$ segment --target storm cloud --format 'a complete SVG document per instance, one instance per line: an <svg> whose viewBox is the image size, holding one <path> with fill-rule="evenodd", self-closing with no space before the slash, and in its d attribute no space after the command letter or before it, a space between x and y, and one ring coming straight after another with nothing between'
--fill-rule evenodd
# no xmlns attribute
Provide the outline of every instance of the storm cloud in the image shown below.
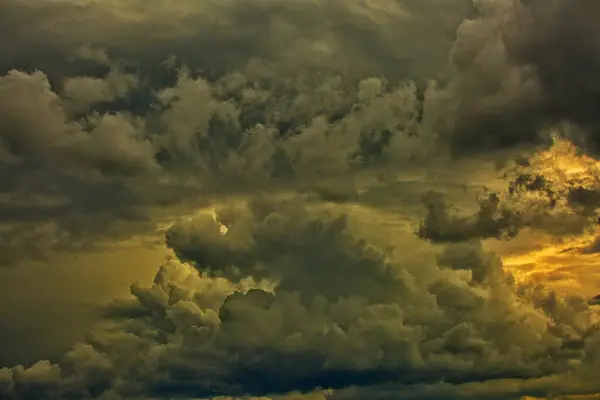
<svg viewBox="0 0 600 400"><path fill-rule="evenodd" d="M109 243L150 237L165 244L171 257L160 266L151 285L132 284L129 299L117 299L102 309L103 324L59 359L0 368L0 398L31 399L282 398L516 399L598 393L599 302L556 291L514 275L488 243L518 241L523 232L540 232L558 241L586 237L579 254L597 253L596 230L600 214L597 150L600 52L593 1L425 0L198 0L165 1L6 0L0 8L0 184L0 263L9 268L26 259L50 260L54 254L107 249Z"/></svg>
<svg viewBox="0 0 600 400"><path fill-rule="evenodd" d="M118 329L90 336L87 343L77 344L59 365L41 362L28 369L19 367L3 371L6 396L24 397L92 398L112 391L126 398L133 396L198 398L219 395L261 395L391 383L419 387L436 384L441 378L460 392L464 384L486 380L540 378L556 374L582 375L597 362L595 355L597 312L580 297L561 298L543 288L517 284L503 271L501 261L475 241L452 245L437 256L429 247L416 265L402 255L387 253L344 223L343 215L329 219L326 211L295 201L287 205L267 203L240 206L235 218L228 209L223 211L231 226L226 234L220 233L210 215L173 227L169 242L175 253L192 262L187 265L171 260L159 269L152 287L132 286L133 303L122 309Z"/></svg>

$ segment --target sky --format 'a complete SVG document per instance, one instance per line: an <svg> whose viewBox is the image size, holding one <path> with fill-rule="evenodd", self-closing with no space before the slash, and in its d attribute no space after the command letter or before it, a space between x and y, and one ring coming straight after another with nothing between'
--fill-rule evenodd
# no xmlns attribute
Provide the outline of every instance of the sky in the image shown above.
<svg viewBox="0 0 600 400"><path fill-rule="evenodd" d="M0 398L11 400L125 399L314 400L413 399L600 400L600 24L600 1L589 0L0 0Z"/></svg>

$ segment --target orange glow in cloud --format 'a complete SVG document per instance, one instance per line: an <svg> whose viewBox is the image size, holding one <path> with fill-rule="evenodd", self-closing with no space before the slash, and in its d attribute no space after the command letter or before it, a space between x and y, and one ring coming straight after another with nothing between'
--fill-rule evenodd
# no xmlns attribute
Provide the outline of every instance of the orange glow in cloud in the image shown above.
<svg viewBox="0 0 600 400"><path fill-rule="evenodd" d="M506 268L515 274L518 280L547 284L560 292L574 292L585 296L596 295L600 290L600 254L584 254L580 251L591 245L600 233L598 229L592 229L579 235L565 235L559 238L541 234L534 235L529 233L531 237L532 249L528 251L514 252L498 250ZM531 159L531 167L535 173L542 175L557 193L566 193L570 182L576 181L577 185L586 188L591 188L597 185L600 177L600 162L588 156L579 153L576 146L567 140L556 138L551 148L536 155Z"/></svg>

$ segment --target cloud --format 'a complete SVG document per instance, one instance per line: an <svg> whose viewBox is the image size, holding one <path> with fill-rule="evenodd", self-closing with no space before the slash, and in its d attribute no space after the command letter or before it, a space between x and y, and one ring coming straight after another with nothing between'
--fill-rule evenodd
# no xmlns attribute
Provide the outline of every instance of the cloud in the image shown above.
<svg viewBox="0 0 600 400"><path fill-rule="evenodd" d="M239 69L251 59L258 58L272 62L289 71L300 73L308 68L322 71L350 73L355 76L376 75L396 76L403 80L415 76L431 76L438 72L453 41L456 27L473 8L469 0L437 2L408 0L404 1L387 0L375 2L328 0L280 2L276 0L239 2L235 1L189 0L180 1L176 6L161 0L150 5L132 1L112 1L101 3L73 0L48 3L36 0L31 2L10 1L3 4L3 14L8 33L2 43L23 65L49 63L56 62L35 52L44 50L56 54L69 54L69 48L88 43L96 44L122 57L158 62L171 55L183 58L192 68ZM12 60L1 60L0 65L15 64ZM30 26L26 33L22 26Z"/></svg>
<svg viewBox="0 0 600 400"><path fill-rule="evenodd" d="M349 2L345 1L245 2L182 1L176 8L161 1L142 8L135 2L90 3L69 0L57 2L6 2L1 6L6 23L5 48L13 49L11 59L0 60L0 70L4 71L1 113L6 114L5 128L1 133L6 172L1 179L5 181L7 210L27 214L34 227L14 221L2 231L7 264L28 254L42 257L55 250L92 247L107 237L122 237L146 230L157 220L157 208L207 201L228 192L251 193L263 190L316 190L324 196L324 186L338 198L356 194L355 171L383 164L395 167L424 161L440 153L435 128L423 111L423 80L440 72L460 21L473 10L469 0L444 4L444 16L423 1ZM25 202L14 198L18 192L35 193ZM110 196L118 202L98 201ZM21 26L31 26L26 35Z"/></svg>
<svg viewBox="0 0 600 400"><path fill-rule="evenodd" d="M117 70L112 72L104 79L89 77L75 77L67 78L63 85L64 97L71 103L74 109L85 108L98 103L107 102L112 102L126 96L129 91L137 85L137 77L131 74L124 74Z"/></svg>
<svg viewBox="0 0 600 400"><path fill-rule="evenodd" d="M2 196L2 212L6 217L3 222L3 258L10 259L19 253L18 246L25 246L34 254L47 246L52 247L53 236L62 244L75 244L83 230L103 230L101 219L109 215L142 221L144 217L131 209L133 195L127 186L127 180L153 173L159 166L155 163L153 146L144 138L143 129L135 118L119 113L90 116L87 121L77 121L69 118L62 100L52 89L45 75L40 72L28 73L13 71L0 78L0 113L3 123L0 132ZM126 201L116 209L118 198Z"/></svg>
<svg viewBox="0 0 600 400"><path fill-rule="evenodd" d="M222 276L234 281L246 277L277 282L279 288L313 298L316 293L331 299L350 296L367 291L370 298L382 299L388 296L397 289L389 262L384 254L346 233L348 223L343 216L323 214L311 215L304 210L305 205L294 201L290 204L271 205L259 202L251 205L250 210L241 210L239 215L234 211L225 211L225 219L230 227L226 235L219 234L219 225L206 217L187 224L176 225L166 234L166 242L180 259L191 263L210 275ZM349 278L338 282L333 288L330 284L341 273Z"/></svg>
<svg viewBox="0 0 600 400"><path fill-rule="evenodd" d="M595 111L598 105L597 95L599 90L600 78L598 71L600 60L600 45L597 40L597 25L591 15L598 11L598 4L591 2L572 2L559 0L550 2L534 1L524 2L522 8L517 15L518 29L514 35L510 35L507 41L507 51L513 61L534 69L540 85L542 97L539 101L544 118L550 121L568 120L577 124L589 134L590 150L596 151L598 132L598 122Z"/></svg>
<svg viewBox="0 0 600 400"><path fill-rule="evenodd" d="M92 333L59 360L0 369L0 395L7 399L216 397L283 396L323 399L321 389L334 390L333 396L425 398L509 398L597 393L598 307L576 295L560 296L544 287L517 281L482 241L489 238L513 239L525 228L564 237L584 234L598 222L598 189L596 159L580 157L572 146L560 153L560 136L595 144L595 70L576 70L584 52L598 53L591 21L580 2L553 1L547 8L537 1L342 0L164 1L9 1L0 4L0 22L7 27L0 44L12 58L0 57L0 262L10 265L24 258L96 247L104 240L155 234L157 224L178 215L181 219L167 230L165 240L174 257L159 268L152 286L131 285L131 299L112 303L104 313L112 327ZM453 211L451 198L470 175L447 177L472 155L475 167L525 154L497 168L507 173L501 191L481 191L473 210ZM425 215L416 237L406 227L418 218L401 214L422 194ZM196 212L200 205L214 207L216 216ZM463 198L482 185L464 186Z"/></svg>
<svg viewBox="0 0 600 400"><path fill-rule="evenodd" d="M597 163L593 158L578 153L577 148L571 143L562 139L555 139L554 143L548 150L540 151L525 158L517 157L504 168L504 189L497 191L483 190L478 193L476 211L469 213L461 213L449 203L443 194L431 190L424 194L422 200L426 210L426 215L417 232L419 236L430 241L443 243L458 242L478 238L512 239L525 228L550 234L557 237L564 237L593 232L598 223L598 196ZM591 244L585 252L593 251L595 244Z"/></svg>
<svg viewBox="0 0 600 400"><path fill-rule="evenodd" d="M572 126L562 134L578 142L591 152L595 152L598 122L596 118L598 84L597 65L600 52L596 38L596 25L592 17L596 4L558 0L549 2L535 1L474 1L476 16L466 19L457 30L457 39L449 56L455 73L447 84L432 87L432 102L429 107L442 115L438 120L439 129L450 144L454 154L469 154L496 149L549 143L549 132L566 123Z"/></svg>
<svg viewBox="0 0 600 400"><path fill-rule="evenodd" d="M138 75L122 72L114 65L103 78L80 76L65 79L62 89L56 91L43 72L10 71L0 82L0 111L5 117L4 129L0 132L4 167L12 172L4 174L7 213L19 210L37 225L34 233L21 217L5 228L7 262L28 252L39 255L68 246L76 247L114 236L117 229L124 235L148 230L156 220L155 208L210 200L228 193L250 194L266 190L312 190L325 184L342 192L353 191L354 178L358 171L382 162L400 165L423 158L430 139L413 135L418 115L417 89L410 83L392 86L380 78L365 78L350 87L342 77L326 77L309 85L295 79L279 87L279 81L271 79L261 88L258 83L265 75L252 76L249 70L229 74L213 81L191 73L185 67L176 72L173 84L152 93L151 88L138 86ZM133 112L126 108L132 96L144 91L150 100L148 106ZM40 233L34 249L18 248L31 242ZM106 63L101 52L92 58L93 62ZM25 203L15 198L26 191L28 197ZM285 102L280 102L279 95L287 97Z"/></svg>
<svg viewBox="0 0 600 400"><path fill-rule="evenodd" d="M460 394L463 389L482 381L513 380L519 384L512 393L573 393L574 387L562 390L550 382L528 390L530 378L544 383L544 377L569 373L578 376L596 363L595 350L597 313L583 299L573 296L562 298L542 288L517 285L503 272L501 261L473 241L449 247L435 262L410 264L401 255L387 254L338 218L330 218L317 208L294 201L290 204L258 203L218 212L231 228L224 236L210 215L173 227L167 242L181 258L193 261L190 267L172 260L160 269L152 287L132 286L135 302L122 310L118 329L94 334L87 343L77 344L59 365L42 361L29 369L19 367L4 371L6 394L12 396L92 397L111 391L127 398L137 396L161 397L178 396L196 397L259 395L392 383L415 389L414 395L429 390ZM435 388L441 376L446 384Z"/></svg>

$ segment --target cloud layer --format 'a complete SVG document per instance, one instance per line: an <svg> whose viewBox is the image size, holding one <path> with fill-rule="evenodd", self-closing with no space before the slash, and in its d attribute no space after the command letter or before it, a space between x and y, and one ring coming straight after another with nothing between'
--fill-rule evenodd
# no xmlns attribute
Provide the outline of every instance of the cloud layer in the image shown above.
<svg viewBox="0 0 600 400"><path fill-rule="evenodd" d="M159 268L152 286L132 285L130 300L117 301L104 311L112 327L92 334L59 360L0 369L0 396L9 399L212 398L216 396L304 396L308 398L474 398L516 399L522 396L575 395L598 392L598 303L517 280L488 248L486 239L513 240L525 229L560 238L593 234L598 219L600 184L593 178L596 171L599 44L591 1L415 0L173 1L6 1L0 4L0 24L6 27L0 45L11 58L0 56L0 262L8 266L23 259L101 247L104 242L157 233L156 226L178 220L163 237L174 257ZM492 163L504 174L501 190L482 190L465 212L452 210L452 196L466 198L480 184L460 185ZM580 157L564 140L576 142L589 155L585 165L552 167L563 144L566 161ZM196 211L209 206L216 215ZM583 252L596 252L593 242Z"/></svg>
<svg viewBox="0 0 600 400"><path fill-rule="evenodd" d="M590 374L597 362L596 352L598 313L594 308L578 297L562 298L542 288L516 284L503 270L501 261L475 241L450 245L437 254L424 244L419 260L382 250L350 227L343 217L296 200L275 205L269 202L240 205L235 213L228 209L216 212L229 222L230 230L224 235L209 214L173 227L167 241L177 255L191 263L192 268L171 260L160 269L151 288L132 286L133 304L117 303L110 310L110 315L121 320L116 330L95 334L84 344L77 344L59 365L41 362L28 369L20 367L3 370L5 395L20 397L88 398L115 392L127 398L131 396L204 398L216 395L260 395L394 383L401 392L413 386L416 390L409 398L426 396L427 390L449 390L447 386L435 387L440 380L455 385L457 397L472 382L490 381L489 394L495 394L494 382L499 379L524 380L505 396L560 390L551 385L531 391L519 387L529 380L567 374L593 387ZM567 395L576 389L564 388Z"/></svg>

